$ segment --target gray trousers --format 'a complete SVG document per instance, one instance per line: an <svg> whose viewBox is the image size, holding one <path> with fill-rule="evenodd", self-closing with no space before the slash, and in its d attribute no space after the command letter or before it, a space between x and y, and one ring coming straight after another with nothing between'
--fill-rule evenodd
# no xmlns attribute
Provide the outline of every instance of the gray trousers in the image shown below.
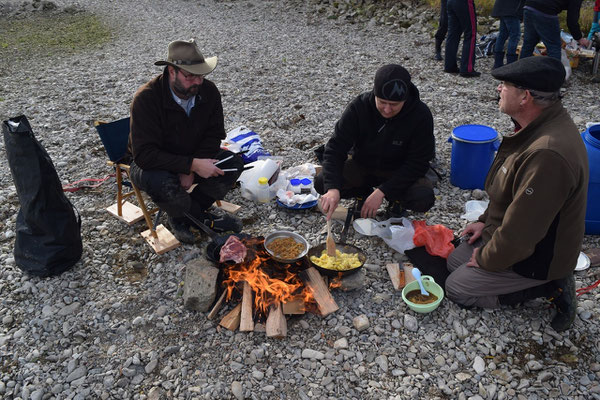
<svg viewBox="0 0 600 400"><path fill-rule="evenodd" d="M500 306L498 296L515 292L544 284L550 281L526 278L509 269L501 272L491 272L475 267L467 267L465 263L469 261L475 247L483 246L483 242L480 238L473 245L463 242L451 253L447 260L447 268L451 273L448 277L445 284L446 296L456 303L466 306L474 306L484 308L496 308Z"/></svg>

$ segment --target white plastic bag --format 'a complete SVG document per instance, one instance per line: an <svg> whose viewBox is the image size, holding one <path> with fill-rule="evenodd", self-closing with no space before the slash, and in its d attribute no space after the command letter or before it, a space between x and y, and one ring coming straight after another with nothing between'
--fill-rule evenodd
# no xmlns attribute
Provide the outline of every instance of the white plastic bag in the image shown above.
<svg viewBox="0 0 600 400"><path fill-rule="evenodd" d="M561 49L561 61L565 69L566 74L565 79L565 81L568 81L572 73L572 69L570 63L570 62L565 49Z"/></svg>
<svg viewBox="0 0 600 400"><path fill-rule="evenodd" d="M472 221L476 221L479 217L487 208L489 201L477 200L470 200L465 203L465 214L461 215L461 218L465 219L470 222Z"/></svg>
<svg viewBox="0 0 600 400"><path fill-rule="evenodd" d="M358 219L354 221L353 226L358 233L369 236L378 236L384 240L387 245L398 252L402 253L415 247L413 240L414 232L415 232L411 221L406 218L392 218L385 221L379 222L372 219ZM399 223L403 225L394 225Z"/></svg>

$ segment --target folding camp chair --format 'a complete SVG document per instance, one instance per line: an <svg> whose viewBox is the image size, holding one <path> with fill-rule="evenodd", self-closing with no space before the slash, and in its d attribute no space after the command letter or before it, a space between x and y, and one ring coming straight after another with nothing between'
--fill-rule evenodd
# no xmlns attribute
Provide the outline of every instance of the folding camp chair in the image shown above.
<svg viewBox="0 0 600 400"><path fill-rule="evenodd" d="M141 234L158 255L180 246L180 242L162 224L155 227L152 221L151 214L159 210L156 208L148 211L141 191L129 179L129 165L125 158L128 144L130 117L110 122L95 121L94 124L109 158L108 165L115 168L117 187L116 203L107 208L111 214L130 225L144 218L149 229L141 233ZM125 200L135 194L139 207ZM125 185L131 186L132 191L126 192L122 191ZM130 183L124 183L124 177L128 178Z"/></svg>

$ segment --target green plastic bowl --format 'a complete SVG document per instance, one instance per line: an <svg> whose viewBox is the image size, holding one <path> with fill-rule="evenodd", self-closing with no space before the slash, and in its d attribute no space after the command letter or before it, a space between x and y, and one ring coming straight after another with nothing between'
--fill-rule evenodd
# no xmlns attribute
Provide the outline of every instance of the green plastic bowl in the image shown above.
<svg viewBox="0 0 600 400"><path fill-rule="evenodd" d="M444 297L444 290L434 281L433 277L427 275L423 275L422 278L423 285L428 292L432 293L438 297L437 301L427 304L417 304L410 301L406 298L406 294L414 290L420 290L418 282L416 281L411 282L404 287L402 291L402 298L409 308L418 313L428 313L434 311L442 301Z"/></svg>

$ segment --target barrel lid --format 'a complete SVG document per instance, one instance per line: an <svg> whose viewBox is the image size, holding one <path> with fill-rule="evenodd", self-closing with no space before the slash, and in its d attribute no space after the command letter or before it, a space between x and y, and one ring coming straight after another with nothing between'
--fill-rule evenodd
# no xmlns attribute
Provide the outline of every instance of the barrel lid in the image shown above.
<svg viewBox="0 0 600 400"><path fill-rule="evenodd" d="M452 134L452 138L460 141L475 142L489 142L497 139L498 135L497 131L489 126L473 124L463 125L457 127L453 129Z"/></svg>

